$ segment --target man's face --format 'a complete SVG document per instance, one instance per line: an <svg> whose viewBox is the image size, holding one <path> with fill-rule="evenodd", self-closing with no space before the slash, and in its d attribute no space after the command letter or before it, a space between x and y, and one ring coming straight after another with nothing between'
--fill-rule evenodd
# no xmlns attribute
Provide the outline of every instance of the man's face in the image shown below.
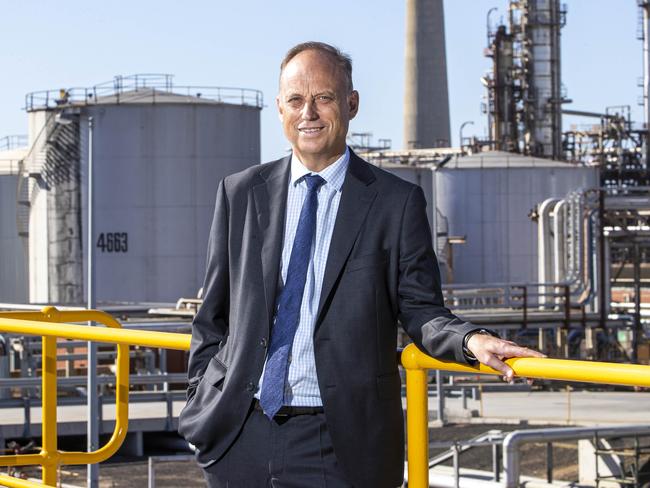
<svg viewBox="0 0 650 488"><path fill-rule="evenodd" d="M313 171L320 171L336 160L345 150L349 121L356 115L358 108L358 95L356 91L349 92L345 77L342 71L329 56L315 50L307 50L296 55L285 67L281 74L279 95L276 99L280 117L285 135L291 144L294 152L303 164Z"/></svg>

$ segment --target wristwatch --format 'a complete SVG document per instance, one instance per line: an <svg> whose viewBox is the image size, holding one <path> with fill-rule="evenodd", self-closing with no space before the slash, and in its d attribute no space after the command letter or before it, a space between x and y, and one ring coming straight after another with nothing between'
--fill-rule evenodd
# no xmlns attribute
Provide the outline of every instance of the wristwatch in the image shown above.
<svg viewBox="0 0 650 488"><path fill-rule="evenodd" d="M477 329L470 332L466 334L463 340L463 353L468 361L477 361L477 359L471 352L467 347L468 342L471 337L475 334L494 335L488 330L483 328L481 329Z"/></svg>

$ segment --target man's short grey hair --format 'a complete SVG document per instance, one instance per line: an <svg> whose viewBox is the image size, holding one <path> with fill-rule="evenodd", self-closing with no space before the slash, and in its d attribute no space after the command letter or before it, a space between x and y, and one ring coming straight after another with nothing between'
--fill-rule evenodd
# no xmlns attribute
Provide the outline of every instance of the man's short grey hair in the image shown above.
<svg viewBox="0 0 650 488"><path fill-rule="evenodd" d="M342 72L346 79L348 92L353 91L352 72L352 62L351 58L348 54L344 53L336 47L322 42L311 41L298 44L289 50L282 61L281 65L280 74L291 60L303 51L312 50L318 51L330 57Z"/></svg>

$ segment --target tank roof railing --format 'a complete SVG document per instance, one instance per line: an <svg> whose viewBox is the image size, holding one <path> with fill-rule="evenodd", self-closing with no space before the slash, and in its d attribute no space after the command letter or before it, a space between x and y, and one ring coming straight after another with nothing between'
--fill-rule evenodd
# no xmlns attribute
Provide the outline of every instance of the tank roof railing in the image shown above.
<svg viewBox="0 0 650 488"><path fill-rule="evenodd" d="M53 108L72 105L93 105L101 103L103 97L114 97L111 103L120 103L127 100L122 100L122 95L142 91L152 92L155 103L155 94L170 94L207 99L221 103L225 103L252 106L259 108L263 108L263 93L259 90L246 88L205 86L174 85L172 74L136 74L127 76L117 75L111 81L105 82L89 87L74 87L65 89L36 91L25 95L25 110L29 111Z"/></svg>
<svg viewBox="0 0 650 488"><path fill-rule="evenodd" d="M28 139L27 135L9 135L0 138L0 151L9 150L25 147L28 145Z"/></svg>

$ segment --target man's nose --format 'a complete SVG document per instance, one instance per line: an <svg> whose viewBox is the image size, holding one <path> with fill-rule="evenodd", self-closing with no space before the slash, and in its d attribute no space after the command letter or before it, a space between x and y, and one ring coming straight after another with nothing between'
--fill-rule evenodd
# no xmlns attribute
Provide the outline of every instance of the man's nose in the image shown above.
<svg viewBox="0 0 650 488"><path fill-rule="evenodd" d="M304 104L301 115L303 120L314 120L318 118L318 114L316 109L316 105L314 100L307 100Z"/></svg>

